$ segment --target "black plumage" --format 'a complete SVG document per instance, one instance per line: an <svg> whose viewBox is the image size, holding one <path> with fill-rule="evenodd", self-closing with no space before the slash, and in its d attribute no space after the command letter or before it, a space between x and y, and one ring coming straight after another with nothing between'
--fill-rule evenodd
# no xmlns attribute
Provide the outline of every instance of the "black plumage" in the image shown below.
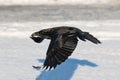
<svg viewBox="0 0 120 80"><path fill-rule="evenodd" d="M72 53L76 47L78 42L78 39L76 38L82 39L80 40L84 41L88 40L96 44L102 43L99 40L87 32L82 31L79 29L74 27L62 26L61 27L57 27L45 29L39 31L34 33L31 36L31 40L32 38L35 42L39 43L43 41L45 39L51 39L51 41L47 51L46 57L45 61L43 65L44 68L46 69L50 68L48 69L54 68L58 65L65 61Z"/></svg>

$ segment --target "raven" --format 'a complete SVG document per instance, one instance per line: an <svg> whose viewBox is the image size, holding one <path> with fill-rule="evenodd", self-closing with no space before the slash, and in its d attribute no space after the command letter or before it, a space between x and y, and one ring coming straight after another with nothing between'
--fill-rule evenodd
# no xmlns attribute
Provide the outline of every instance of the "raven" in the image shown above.
<svg viewBox="0 0 120 80"><path fill-rule="evenodd" d="M77 45L78 41L77 37L78 38L82 40L83 41L84 41L88 40L96 44L100 44L101 42L96 38L87 32L85 32L79 29L74 27L64 26L59 26L61 27L56 27L52 28L44 29L37 32L35 32L29 37L32 39L36 42L39 43L43 41L45 39L50 39L51 41L48 48L45 61L44 60L43 68L51 70L51 68L56 68L57 65L59 65L67 59L72 53L75 49ZM33 67L35 67L34 65Z"/></svg>

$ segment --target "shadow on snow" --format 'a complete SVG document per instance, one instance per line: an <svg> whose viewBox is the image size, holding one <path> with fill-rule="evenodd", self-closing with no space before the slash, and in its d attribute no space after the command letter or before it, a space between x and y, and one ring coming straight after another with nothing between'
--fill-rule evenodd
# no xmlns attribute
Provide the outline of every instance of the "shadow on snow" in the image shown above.
<svg viewBox="0 0 120 80"><path fill-rule="evenodd" d="M68 59L63 63L59 66L58 66L53 70L49 71L45 71L45 70L41 72L41 74L35 79L38 80L70 80L74 73L77 68L78 65L85 66L93 67L97 67L97 64L94 63L87 60L80 60L71 58L69 59ZM42 59L38 59L40 60L38 61L43 63L45 61Z"/></svg>

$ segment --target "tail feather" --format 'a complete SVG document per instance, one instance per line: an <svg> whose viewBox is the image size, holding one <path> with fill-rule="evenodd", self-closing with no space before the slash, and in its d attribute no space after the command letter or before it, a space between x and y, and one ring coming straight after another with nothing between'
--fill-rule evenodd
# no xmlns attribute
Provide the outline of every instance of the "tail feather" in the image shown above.
<svg viewBox="0 0 120 80"><path fill-rule="evenodd" d="M77 36L81 39L81 40L86 41L86 39L96 44L100 44L101 42L96 38L92 35L87 32L82 32L82 33Z"/></svg>

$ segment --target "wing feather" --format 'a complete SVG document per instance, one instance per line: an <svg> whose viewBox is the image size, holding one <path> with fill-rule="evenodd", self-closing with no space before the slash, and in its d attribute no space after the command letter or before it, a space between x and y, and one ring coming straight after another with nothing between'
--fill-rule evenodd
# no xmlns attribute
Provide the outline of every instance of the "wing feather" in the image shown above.
<svg viewBox="0 0 120 80"><path fill-rule="evenodd" d="M54 68L58 65L65 61L72 53L76 47L78 41L76 37L71 37L73 36L69 37L67 38L69 39L64 39L66 38L62 37L62 34L61 36L55 38L51 40L47 53L47 55L45 61L43 65L45 68L45 69L49 69L47 68L51 69L53 67Z"/></svg>

